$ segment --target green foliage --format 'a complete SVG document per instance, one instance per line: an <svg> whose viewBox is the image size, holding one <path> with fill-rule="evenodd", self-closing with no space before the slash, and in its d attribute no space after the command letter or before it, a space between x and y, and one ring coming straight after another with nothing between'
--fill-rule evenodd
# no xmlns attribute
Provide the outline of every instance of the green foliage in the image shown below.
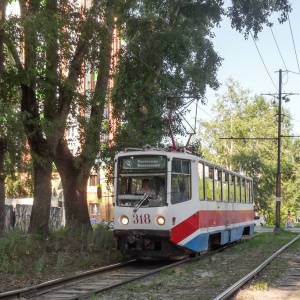
<svg viewBox="0 0 300 300"><path fill-rule="evenodd" d="M237 82L230 79L226 82L227 92L219 97L213 109L215 114L214 119L209 121L201 121L201 130L198 137L201 141L201 145L198 151L202 152L204 158L238 172L242 172L254 179L255 200L263 211L272 219L275 199L275 190L277 166L277 143L278 125L276 117L278 106L270 102L262 96L255 96L252 100L249 95L249 91L242 89ZM281 158L281 167L283 174L282 178L283 184L283 202L284 206L293 207L294 211L298 209L299 205L298 201L300 194L296 189L294 184L299 178L297 173L293 172L297 163L295 161L297 139L296 141L286 138L282 139ZM289 117L289 111L284 109L284 113L285 117L282 124L282 135L292 135L292 128ZM288 210L283 208L283 215Z"/></svg>
<svg viewBox="0 0 300 300"><path fill-rule="evenodd" d="M223 0L193 1L130 0L88 1L92 6L83 8L75 1L47 1L30 1L22 8L20 16L15 15L1 20L1 36L0 43L6 47L5 55L0 55L0 66L5 66L5 72L1 73L0 106L0 135L5 127L5 137L15 145L8 150L11 156L24 151L18 147L24 144L24 131L31 149L33 164L36 171L42 168L49 172L54 158L59 172L66 169L66 174L76 176L76 182L83 177L87 178L90 170L100 150L99 136L108 129L113 129L116 139L104 145L101 154L107 163L111 162L112 153L121 148L142 146L146 144L159 145L167 131L166 119L183 104L182 96L195 95L202 98L208 85L216 89L219 85L216 75L222 60L214 50L212 40L214 26L218 26L223 16L228 15L232 20L233 27L247 34L252 27L256 34L268 20L270 13L279 11L283 12L283 20L290 8L286 0L277 0L275 4L265 1L232 1L232 6L226 7ZM70 152L56 151L58 145L63 144L66 130L74 128L76 124L79 130L79 149L74 157ZM110 96L110 84L108 80L112 73L115 80L112 95L115 116L118 120L118 124L110 124L102 130L103 112ZM112 28L116 28L123 42L118 58L119 64L111 69L111 48ZM90 78L92 74L97 74L96 86L93 92L91 85L82 93L83 79ZM172 126L175 133L183 133L179 115L172 118ZM31 228L39 228L37 212L33 211ZM48 190L35 197L35 201L45 195L50 204L50 181ZM34 176L35 186L41 186L43 178ZM68 160L68 166L61 164ZM113 167L109 164L108 171Z"/></svg>
<svg viewBox="0 0 300 300"><path fill-rule="evenodd" d="M49 274L62 274L74 270L89 269L93 267L100 266L122 260L121 256L115 248L115 242L112 231L102 227L98 226L93 232L84 228L78 231L78 227L74 227L69 230L63 229L52 233L49 237L33 235L24 236L18 231L12 231L0 237L0 273L1 277L10 276L16 276L27 277L31 274L36 274L40 277Z"/></svg>
<svg viewBox="0 0 300 300"><path fill-rule="evenodd" d="M255 36L262 29L262 25L268 23L269 16L273 12L281 11L283 18L290 9L289 5L283 0L271 5L266 0L259 3L246 1L232 1L231 5L225 6L223 1L207 1L203 2L187 1L182 2L158 1L138 1L132 0L125 5L118 19L118 26L123 43L119 56L119 64L114 75L115 83L112 95L115 116L119 121L112 148L104 144L101 153L106 160L107 166L111 166L113 156L115 152L128 147L139 147L149 144L153 146L162 146L161 141L171 140L167 122L171 115L172 127L174 134L186 134L182 125L182 117L175 113L183 104L185 96L204 97L207 85L216 90L219 85L216 74L222 59L214 50L212 40L214 36L213 30L225 15L230 17L234 28L248 35L250 29L253 28ZM188 111L184 110L183 114Z"/></svg>
<svg viewBox="0 0 300 300"><path fill-rule="evenodd" d="M136 1L135 6L136 14L130 14L132 7L119 22L124 29L122 33L126 46L122 48L119 57L120 61L113 94L114 113L121 121L119 130L115 140L119 149L130 146L142 146L146 144L157 145L166 134L168 114L182 105L185 92L204 95L207 85L217 89L216 71L221 60L213 50L213 46L209 39L212 34L211 30L213 26L219 23L222 10L219 1L207 3L197 3L190 1L180 5L171 2L149 1L142 2ZM172 120L175 133L183 133L178 117Z"/></svg>
<svg viewBox="0 0 300 300"><path fill-rule="evenodd" d="M227 14L232 21L232 27L237 29L240 32L244 32L245 37L247 37L252 29L254 33L254 37L257 37L257 33L262 30L263 24L272 25L268 20L269 16L274 12L282 12L278 19L281 24L288 19L288 14L291 10L291 5L288 0L272 1L266 0L262 0L244 1L240 0L238 1L231 1L235 4L228 8Z"/></svg>
<svg viewBox="0 0 300 300"><path fill-rule="evenodd" d="M21 177L20 174L16 174L10 175L9 174L6 178L6 185L5 183L6 191L5 189L6 198L10 199L15 198L25 198L32 197L33 195L33 185L32 178L25 177Z"/></svg>

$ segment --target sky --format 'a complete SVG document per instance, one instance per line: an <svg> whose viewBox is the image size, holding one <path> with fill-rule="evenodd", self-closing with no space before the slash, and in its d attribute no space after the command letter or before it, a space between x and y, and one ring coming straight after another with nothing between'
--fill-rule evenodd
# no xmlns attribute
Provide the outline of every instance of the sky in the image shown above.
<svg viewBox="0 0 300 300"><path fill-rule="evenodd" d="M289 15L290 25L288 21L283 24L279 24L277 20L279 14L273 14L271 19L274 24L272 31L267 27L258 35L258 39L255 43L250 35L247 41L242 34L231 28L230 21L225 18L220 25L221 27L214 30L216 36L212 41L217 52L224 59L220 68L217 74L218 80L222 85L216 92L208 88L206 96L207 100L207 105L199 104L197 119L201 118L207 120L211 119L213 115L211 108L216 102L216 94L222 94L226 92L225 86L225 82L230 76L235 81L239 82L241 88L252 90L252 95L271 94L277 94L279 87L279 69L283 71L288 70L292 72L283 72L282 83L282 93L298 93L299 95L290 96L290 102L282 102L283 107L290 110L294 127L293 135L300 135L300 72L299 68L300 58L300 37L299 33L300 23L300 0L291 0L293 10ZM268 99L273 100L273 98L265 96Z"/></svg>

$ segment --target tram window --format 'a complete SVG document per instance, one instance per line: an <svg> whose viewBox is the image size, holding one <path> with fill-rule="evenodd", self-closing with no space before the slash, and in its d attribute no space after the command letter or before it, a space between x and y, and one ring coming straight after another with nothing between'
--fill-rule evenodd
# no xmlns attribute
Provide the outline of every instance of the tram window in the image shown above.
<svg viewBox="0 0 300 300"><path fill-rule="evenodd" d="M208 166L204 166L205 174L205 191L206 195L205 195L207 200L213 200L213 173L214 169L213 168Z"/></svg>
<svg viewBox="0 0 300 300"><path fill-rule="evenodd" d="M190 174L190 162L188 161L182 161L182 173L186 174Z"/></svg>
<svg viewBox="0 0 300 300"><path fill-rule="evenodd" d="M172 164L172 172L177 173L182 173L182 167L181 163L182 161L177 159L173 159Z"/></svg>
<svg viewBox="0 0 300 300"><path fill-rule="evenodd" d="M251 181L246 180L246 187L245 185L246 191L246 203L252 203L251 194Z"/></svg>
<svg viewBox="0 0 300 300"><path fill-rule="evenodd" d="M172 168L171 191L171 204L180 203L191 199L191 185L190 166L190 162L185 160L175 159L173 159L172 164Z"/></svg>
<svg viewBox="0 0 300 300"><path fill-rule="evenodd" d="M234 175L229 175L229 198L230 202L235 202L236 200L235 188L236 176Z"/></svg>
<svg viewBox="0 0 300 300"><path fill-rule="evenodd" d="M221 175L223 175L222 178L223 178L222 183L222 192L223 200L224 202L228 202L229 200L229 182L228 184L229 178L229 174L226 172Z"/></svg>
<svg viewBox="0 0 300 300"><path fill-rule="evenodd" d="M129 194L130 192L130 188L129 179L127 178L121 178L120 176L118 186L118 194L120 195L125 194Z"/></svg>
<svg viewBox="0 0 300 300"><path fill-rule="evenodd" d="M247 181L247 187L249 203L253 203L253 198L252 191L253 193L252 184L253 184L252 181Z"/></svg>
<svg viewBox="0 0 300 300"><path fill-rule="evenodd" d="M244 203L245 203L246 199L246 192L245 194L246 189L245 182L245 178L242 178L241 193L241 202Z"/></svg>
<svg viewBox="0 0 300 300"><path fill-rule="evenodd" d="M205 200L204 187L204 170L203 165L204 164L200 163L198 165L198 174L199 190L199 199L201 200Z"/></svg>
<svg viewBox="0 0 300 300"><path fill-rule="evenodd" d="M215 192L215 199L216 201L220 201L222 200L221 196L222 190L222 181L221 183L222 177L222 171L218 170L215 170L215 180L214 184Z"/></svg>
<svg viewBox="0 0 300 300"><path fill-rule="evenodd" d="M237 177L236 184L236 202L241 202L241 178L239 177Z"/></svg>

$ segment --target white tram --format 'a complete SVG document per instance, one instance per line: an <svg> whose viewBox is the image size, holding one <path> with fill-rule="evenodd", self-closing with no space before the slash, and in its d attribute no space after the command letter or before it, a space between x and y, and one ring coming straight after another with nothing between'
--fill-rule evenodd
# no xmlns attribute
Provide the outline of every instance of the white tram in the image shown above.
<svg viewBox="0 0 300 300"><path fill-rule="evenodd" d="M127 149L115 156L115 181L114 212L115 224L114 235L117 240L118 249L127 257L146 257L169 258L185 255L194 255L212 248L239 240L245 235L252 235L254 231L253 210L253 183L252 179L209 162L194 155L184 152L174 151L170 152L151 148L145 149ZM151 188L146 192L141 189L146 180Z"/></svg>

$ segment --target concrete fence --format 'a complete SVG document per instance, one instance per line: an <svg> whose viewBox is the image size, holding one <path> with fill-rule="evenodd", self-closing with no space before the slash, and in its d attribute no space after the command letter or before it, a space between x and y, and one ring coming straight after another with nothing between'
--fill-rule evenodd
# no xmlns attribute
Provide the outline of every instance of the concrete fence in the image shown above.
<svg viewBox="0 0 300 300"><path fill-rule="evenodd" d="M24 204L16 204L15 206L11 205L5 205L6 218L5 223L5 232L16 229L20 230L22 233L26 233L28 230L31 215L32 205ZM62 207L51 207L50 210L49 227L52 232L58 229L62 226Z"/></svg>

